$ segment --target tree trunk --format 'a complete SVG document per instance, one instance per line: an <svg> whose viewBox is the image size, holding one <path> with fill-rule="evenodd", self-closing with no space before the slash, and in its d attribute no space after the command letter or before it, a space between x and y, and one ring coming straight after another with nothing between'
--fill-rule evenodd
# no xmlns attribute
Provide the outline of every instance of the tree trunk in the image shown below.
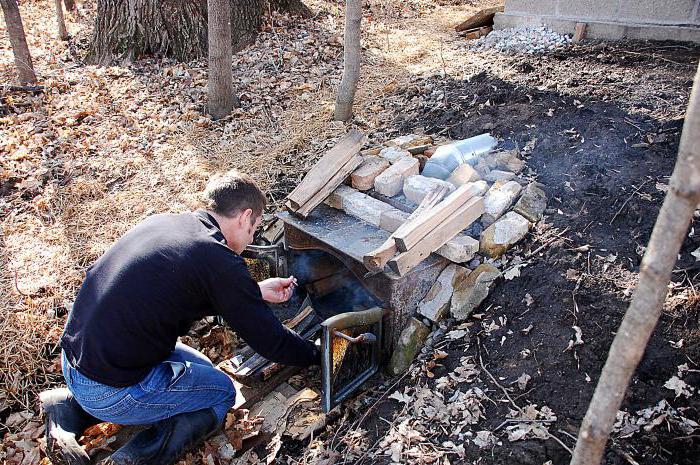
<svg viewBox="0 0 700 465"><path fill-rule="evenodd" d="M207 56L208 47L207 32L207 0L97 0L97 12L90 53L88 59L92 63L106 65L113 63L128 62L149 55L174 58L180 61L186 61ZM253 41L262 21L262 15L267 8L265 0L230 0L231 16L231 40L233 53L238 51ZM311 13L300 0L270 0L273 5L310 15Z"/></svg>
<svg viewBox="0 0 700 465"><path fill-rule="evenodd" d="M640 268L639 282L634 293L631 304L612 343L611 348L593 397L581 426L571 465L595 465L600 463L609 435L630 380L645 350L647 344L660 316L667 292L671 274L694 212L700 201L700 66L696 74L687 112L675 167L670 183L670 188L660 211Z"/></svg>
<svg viewBox="0 0 700 465"><path fill-rule="evenodd" d="M6 25L18 72L20 84L26 84L35 83L37 80L34 70L31 56L29 51L19 10L16 0L0 0L0 5L4 13Z"/></svg>
<svg viewBox="0 0 700 465"><path fill-rule="evenodd" d="M361 32L362 6L361 0L346 0L346 7L344 41L344 70L341 82L339 86L334 115L335 120L342 121L346 121L350 119L352 115L352 109L360 71L361 57L361 44L360 46Z"/></svg>
<svg viewBox="0 0 700 465"><path fill-rule="evenodd" d="M66 26L64 16L62 0L54 0L56 12L58 33L59 39L64 40L68 40L69 36Z"/></svg>
<svg viewBox="0 0 700 465"><path fill-rule="evenodd" d="M208 23L209 44L208 49L209 76L208 81L208 113L216 119L224 117L230 113L233 108L232 53L231 34L231 6L228 0L208 0L208 10L209 14Z"/></svg>
<svg viewBox="0 0 700 465"><path fill-rule="evenodd" d="M75 0L64 0L64 4L67 11L76 12L77 10L77 5Z"/></svg>
<svg viewBox="0 0 700 465"><path fill-rule="evenodd" d="M269 0L269 2L271 9L282 12L287 12L293 15L301 16L303 18L307 19L313 17L314 15L313 11L300 0Z"/></svg>

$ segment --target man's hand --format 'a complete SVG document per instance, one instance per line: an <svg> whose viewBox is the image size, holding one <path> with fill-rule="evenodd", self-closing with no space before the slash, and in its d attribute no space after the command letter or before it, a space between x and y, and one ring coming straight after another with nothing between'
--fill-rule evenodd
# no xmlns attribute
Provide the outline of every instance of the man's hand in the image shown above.
<svg viewBox="0 0 700 465"><path fill-rule="evenodd" d="M258 283L264 300L270 303L281 303L287 301L292 296L294 287L296 286L296 279L292 276L285 278L269 278Z"/></svg>

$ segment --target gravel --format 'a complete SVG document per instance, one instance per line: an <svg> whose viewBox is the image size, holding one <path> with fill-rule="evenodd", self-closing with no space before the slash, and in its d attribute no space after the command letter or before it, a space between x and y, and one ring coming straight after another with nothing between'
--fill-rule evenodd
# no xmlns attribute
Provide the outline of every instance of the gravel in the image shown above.
<svg viewBox="0 0 700 465"><path fill-rule="evenodd" d="M539 27L510 28L499 30L495 30L486 36L472 41L469 45L472 50L477 51L496 50L504 52L536 54L542 54L560 48L564 47L571 43L571 37L559 34L543 26Z"/></svg>

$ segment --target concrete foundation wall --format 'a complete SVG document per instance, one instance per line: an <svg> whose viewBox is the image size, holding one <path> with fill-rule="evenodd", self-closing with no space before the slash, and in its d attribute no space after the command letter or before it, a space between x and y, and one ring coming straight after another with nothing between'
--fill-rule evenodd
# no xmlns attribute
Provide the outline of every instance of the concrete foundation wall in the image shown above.
<svg viewBox="0 0 700 465"><path fill-rule="evenodd" d="M700 0L506 0L504 13L497 14L495 20L496 28L546 25L560 33L573 33L576 22L588 23L587 37L616 40L626 39L674 40L700 43Z"/></svg>

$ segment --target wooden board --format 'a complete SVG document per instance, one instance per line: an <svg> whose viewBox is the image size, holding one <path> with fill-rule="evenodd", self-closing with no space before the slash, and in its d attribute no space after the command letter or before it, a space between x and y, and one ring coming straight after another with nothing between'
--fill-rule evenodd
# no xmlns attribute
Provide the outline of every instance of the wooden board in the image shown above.
<svg viewBox="0 0 700 465"><path fill-rule="evenodd" d="M338 186L343 183L348 176L362 163L363 157L357 153L349 159L313 196L300 207L292 212L305 219L310 214L312 210L322 203L324 199L330 195Z"/></svg>
<svg viewBox="0 0 700 465"><path fill-rule="evenodd" d="M393 234L396 245L399 251L404 252L410 249L431 231L454 213L469 200L480 193L480 187L473 183L468 183L459 187L449 195L429 212L421 215L406 228Z"/></svg>
<svg viewBox="0 0 700 465"><path fill-rule="evenodd" d="M300 184L289 194L287 198L293 210L297 210L308 201L322 188L326 185L331 178L352 158L359 153L360 149L367 138L362 133L352 128L344 137L340 139L336 145L325 153L315 164L309 171Z"/></svg>
<svg viewBox="0 0 700 465"><path fill-rule="evenodd" d="M405 275L409 271L424 259L478 219L484 213L484 206L483 197L475 197L467 201L467 202L437 226L409 250L400 254L395 258L389 261L388 265L393 271L401 276Z"/></svg>
<svg viewBox="0 0 700 465"><path fill-rule="evenodd" d="M442 200L447 191L445 187L441 187L427 194L413 213L409 217L381 246L374 250L363 256L363 263L368 270L372 272L381 271L388 262L398 251L394 238L396 234L409 229L412 221L416 219L426 211Z"/></svg>
<svg viewBox="0 0 700 465"><path fill-rule="evenodd" d="M496 13L505 11L503 6L499 6L495 7L489 8L480 11L461 23L454 27L457 32L481 27L485 26L489 26L493 24L493 19Z"/></svg>

